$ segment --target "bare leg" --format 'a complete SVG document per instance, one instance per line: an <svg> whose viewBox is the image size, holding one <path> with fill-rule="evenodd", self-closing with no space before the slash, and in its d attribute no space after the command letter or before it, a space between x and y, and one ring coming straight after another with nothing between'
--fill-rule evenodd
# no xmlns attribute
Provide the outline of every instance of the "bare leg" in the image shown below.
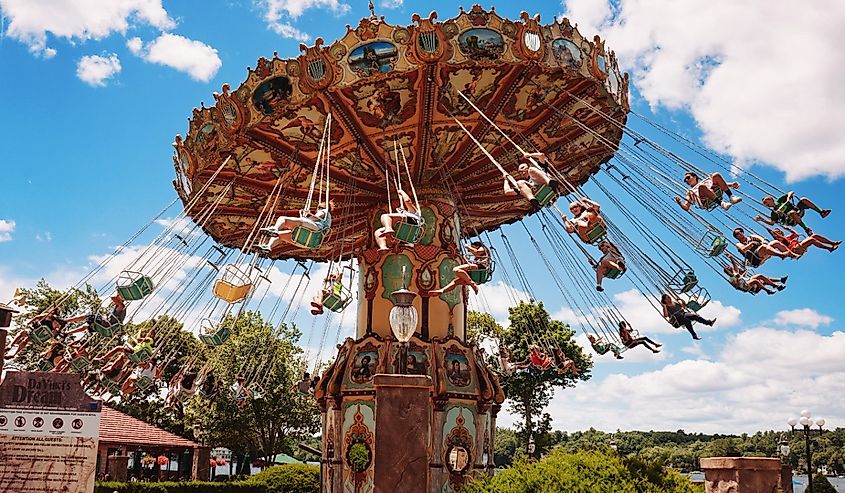
<svg viewBox="0 0 845 493"><path fill-rule="evenodd" d="M523 180L519 180L517 183L520 193L525 199L530 201L534 205L539 205L535 196L529 185Z"/></svg>
<svg viewBox="0 0 845 493"><path fill-rule="evenodd" d="M535 182L540 183L545 185L549 185L550 181L547 175L541 170L531 166L528 170L529 175Z"/></svg>
<svg viewBox="0 0 845 493"><path fill-rule="evenodd" d="M602 286L602 282L605 275L608 269L606 260L602 260L598 265L596 269L596 290L600 292L604 290Z"/></svg>
<svg viewBox="0 0 845 493"><path fill-rule="evenodd" d="M729 188L739 188L739 182L733 182L727 183L719 172L711 174L710 178L713 184L723 192L730 192Z"/></svg>
<svg viewBox="0 0 845 493"><path fill-rule="evenodd" d="M380 228L375 231L374 235L374 239L378 247L378 251L385 251L389 250L388 244L388 240L389 234L385 232L384 228Z"/></svg>
<svg viewBox="0 0 845 493"><path fill-rule="evenodd" d="M811 209L819 213L822 218L826 217L830 214L831 210L829 209L821 209L807 197L802 197L798 202L798 207L804 209Z"/></svg>
<svg viewBox="0 0 845 493"><path fill-rule="evenodd" d="M512 196L517 195L517 192L513 189L511 185L507 179L505 179L503 185L503 191L504 195L508 196Z"/></svg>
<svg viewBox="0 0 845 493"><path fill-rule="evenodd" d="M708 187L703 184L697 186L698 195L700 198L702 203L713 202L717 201L717 197L715 193L712 189Z"/></svg>
<svg viewBox="0 0 845 493"><path fill-rule="evenodd" d="M799 256L791 252L778 242L770 242L769 244L765 244L760 246L757 251L757 255L761 257L761 261L765 261L766 258L770 256L775 256L782 259L789 258L796 258ZM778 248L773 245L777 245L787 251L785 253L781 252Z"/></svg>
<svg viewBox="0 0 845 493"><path fill-rule="evenodd" d="M826 238L816 234L813 234L802 241L800 245L805 249L811 246L816 246L823 249L827 250L831 252L835 251L838 247L839 243L830 241Z"/></svg>

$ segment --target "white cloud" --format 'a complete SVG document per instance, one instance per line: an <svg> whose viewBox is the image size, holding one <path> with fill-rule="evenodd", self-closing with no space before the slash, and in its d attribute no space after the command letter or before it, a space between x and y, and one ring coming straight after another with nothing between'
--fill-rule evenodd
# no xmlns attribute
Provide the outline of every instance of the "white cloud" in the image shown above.
<svg viewBox="0 0 845 493"><path fill-rule="evenodd" d="M42 234L43 233L37 233L35 236L36 241L41 242L51 242L53 238L51 232L47 231Z"/></svg>
<svg viewBox="0 0 845 493"><path fill-rule="evenodd" d="M113 53L106 57L95 55L84 56L78 61L76 74L78 78L92 87L105 87L108 80L121 71L122 68L118 56Z"/></svg>
<svg viewBox="0 0 845 493"><path fill-rule="evenodd" d="M845 361L841 356L845 350L845 333L837 331L827 336L804 330L782 330L758 327L745 330L727 339L712 361L699 358L670 363L657 370L628 375L616 373L580 384L574 388L559 392L548 409L557 425L572 430L594 427L605 430L650 430L677 430L726 433L751 432L762 429L784 429L786 418L804 408L813 409L815 413L828 419L832 429L845 423ZM506 426L513 422L513 417L503 413L501 422ZM597 360L597 365L614 364L615 360L605 358Z"/></svg>
<svg viewBox="0 0 845 493"><path fill-rule="evenodd" d="M829 325L834 319L826 315L821 314L814 310L809 308L780 311L775 315L774 323L781 326L788 325L804 327L808 327L815 329L822 325Z"/></svg>
<svg viewBox="0 0 845 493"><path fill-rule="evenodd" d="M181 36L169 33L165 33L145 45L139 37L132 38L127 41L127 46L132 53L140 57L147 62L167 66L188 74L192 79L203 82L208 82L216 75L222 64L216 49L204 43Z"/></svg>
<svg viewBox="0 0 845 493"><path fill-rule="evenodd" d="M399 8L403 6L403 0L383 0L379 3L382 8L391 9Z"/></svg>
<svg viewBox="0 0 845 493"><path fill-rule="evenodd" d="M16 228L16 223L14 220L10 220L0 219L0 243L10 241L12 240L12 235Z"/></svg>
<svg viewBox="0 0 845 493"><path fill-rule="evenodd" d="M752 0L737 2L730 0L621 0L615 8L606 0L566 0L566 14L587 37L598 31L608 40L608 46L616 51L621 65L632 72L634 83L650 105L689 111L703 132L705 142L717 151L728 153L740 163L765 162L784 172L789 181L817 175L835 178L845 174L845 140L841 139L839 130L845 125L845 94L838 81L845 77L845 53L829 48L845 43L845 3L837 0L820 0L795 8L786 1Z"/></svg>
<svg viewBox="0 0 845 493"><path fill-rule="evenodd" d="M338 15L344 14L350 10L350 6L337 0L258 0L258 5L264 10L264 19L267 23L269 28L281 36L298 40L304 42L310 40L310 36L292 25L287 19L296 19L309 9L316 8L328 9ZM388 0L392 3L402 0Z"/></svg>
<svg viewBox="0 0 845 493"><path fill-rule="evenodd" d="M115 32L125 34L130 27L145 24L161 29L171 29L176 25L164 9L160 0L4 0L0 0L0 8L8 19L6 35L28 45L32 53L48 59L56 54L56 50L47 46L49 32L54 37L65 38L70 41L100 40Z"/></svg>

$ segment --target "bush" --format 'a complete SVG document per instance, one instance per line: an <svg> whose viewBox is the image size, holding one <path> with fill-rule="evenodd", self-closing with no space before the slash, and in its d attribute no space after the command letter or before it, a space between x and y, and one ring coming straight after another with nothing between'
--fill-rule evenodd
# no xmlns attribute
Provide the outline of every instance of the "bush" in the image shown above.
<svg viewBox="0 0 845 493"><path fill-rule="evenodd" d="M471 483L464 491L468 493L549 493L569 492L576 493L694 493L698 491L688 480L675 471L666 469L637 460L627 460L614 453L590 452L567 454L561 451L555 451L539 462L517 462L513 467L504 470L491 478L481 478Z"/></svg>
<svg viewBox="0 0 845 493"><path fill-rule="evenodd" d="M837 493L836 489L824 475L817 472L813 477L814 487L814 493Z"/></svg>
<svg viewBox="0 0 845 493"><path fill-rule="evenodd" d="M247 483L255 483L264 485L266 493L320 493L320 467L303 464L288 464L268 468L250 479Z"/></svg>
<svg viewBox="0 0 845 493"><path fill-rule="evenodd" d="M138 482L123 483L119 482L98 482L95 487L94 493L111 493L115 492L122 493L267 493L267 489L262 483L240 482L229 483L209 482L156 482L152 483Z"/></svg>

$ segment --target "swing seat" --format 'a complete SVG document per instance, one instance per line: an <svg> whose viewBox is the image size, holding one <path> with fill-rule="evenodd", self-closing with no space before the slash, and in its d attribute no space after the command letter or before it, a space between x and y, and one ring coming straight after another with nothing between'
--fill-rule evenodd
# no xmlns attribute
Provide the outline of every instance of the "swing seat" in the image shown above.
<svg viewBox="0 0 845 493"><path fill-rule="evenodd" d="M324 238L327 234L328 230L315 231L299 226L297 226L291 231L290 236L292 242L305 248L312 249L316 249L320 247Z"/></svg>
<svg viewBox="0 0 845 493"><path fill-rule="evenodd" d="M485 268L468 271L469 276L477 285L484 284L488 282L492 279L492 270Z"/></svg>
<svg viewBox="0 0 845 493"><path fill-rule="evenodd" d="M125 271L120 274L118 279L116 288L119 295L126 301L138 301L151 294L154 288L154 284L151 278L141 273L129 271Z"/></svg>
<svg viewBox="0 0 845 493"><path fill-rule="evenodd" d="M121 387L115 382L109 379L104 379L101 383L107 390L112 396L116 396L120 394Z"/></svg>
<svg viewBox="0 0 845 493"><path fill-rule="evenodd" d="M711 301L711 297L708 291L704 287L700 287L691 294L688 301L686 301L686 306L691 310L697 312L707 305Z"/></svg>
<svg viewBox="0 0 845 493"><path fill-rule="evenodd" d="M55 365L52 360L48 360L44 359L39 362L37 366L38 370L44 372L48 372L54 369Z"/></svg>
<svg viewBox="0 0 845 493"><path fill-rule="evenodd" d="M32 342L38 344L42 344L48 342L52 337L52 331L47 327L43 325L38 325L37 327L30 329L29 333L29 337Z"/></svg>
<svg viewBox="0 0 845 493"><path fill-rule="evenodd" d="M202 342L209 346L218 347L225 343L232 335L232 330L228 327L219 327L216 331L206 334L200 334L199 337Z"/></svg>
<svg viewBox="0 0 845 493"><path fill-rule="evenodd" d="M605 273L604 277L610 279L617 279L623 275L625 271L613 268L611 268Z"/></svg>
<svg viewBox="0 0 845 493"><path fill-rule="evenodd" d="M89 357L83 355L72 358L68 365L74 370L78 372L82 372L88 367L92 364Z"/></svg>
<svg viewBox="0 0 845 493"><path fill-rule="evenodd" d="M716 257L722 254L726 249L728 245L725 237L720 235L713 240L710 246L710 250L708 254L709 257Z"/></svg>
<svg viewBox="0 0 845 493"><path fill-rule="evenodd" d="M415 244L421 238L423 231L423 226L420 224L414 224L402 221L398 223L394 228L394 235L396 239L402 242L410 244Z"/></svg>
<svg viewBox="0 0 845 493"><path fill-rule="evenodd" d="M96 333L104 337L111 337L121 328L121 324L119 323L108 325L101 324L95 321L92 326Z"/></svg>
<svg viewBox="0 0 845 493"><path fill-rule="evenodd" d="M688 271L682 279L682 282L680 286L680 293L686 293L690 291L697 286L698 281L697 277L693 271Z"/></svg>
<svg viewBox="0 0 845 493"><path fill-rule="evenodd" d="M596 242L602 238L607 234L607 228L603 222L599 222L586 232L587 239L587 243L592 244Z"/></svg>
<svg viewBox="0 0 845 493"><path fill-rule="evenodd" d="M137 345L132 353L128 355L128 359L132 362L136 364L144 362L148 360L152 357L153 353L153 349L149 343L145 343L143 344Z"/></svg>
<svg viewBox="0 0 845 493"><path fill-rule="evenodd" d="M323 294L322 303L324 307L334 312L340 312L348 306L351 302L352 298L345 289L341 289L340 292L333 291L331 292L326 292Z"/></svg>
<svg viewBox="0 0 845 493"><path fill-rule="evenodd" d="M155 384L154 380L146 376L136 379L135 386L136 388L142 391L145 391L151 388Z"/></svg>
<svg viewBox="0 0 845 493"><path fill-rule="evenodd" d="M553 202L557 195L554 189L548 185L541 185L538 189L534 194L535 198L539 201L540 205L544 207Z"/></svg>
<svg viewBox="0 0 845 493"><path fill-rule="evenodd" d="M237 303L244 300L251 292L253 288L252 279L236 265L230 264L225 267L221 278L216 281L213 288L213 294L220 299L230 304Z"/></svg>
<svg viewBox="0 0 845 493"><path fill-rule="evenodd" d="M721 189L715 189L712 191L716 194L716 198L702 203L702 209L710 211L720 206L723 193Z"/></svg>

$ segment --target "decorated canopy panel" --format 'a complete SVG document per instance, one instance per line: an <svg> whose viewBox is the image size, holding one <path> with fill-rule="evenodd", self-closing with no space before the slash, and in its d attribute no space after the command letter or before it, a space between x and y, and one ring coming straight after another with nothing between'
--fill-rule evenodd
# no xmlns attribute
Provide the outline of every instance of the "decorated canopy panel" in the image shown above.
<svg viewBox="0 0 845 493"><path fill-rule="evenodd" d="M270 256L323 259L336 254L339 242L364 248L372 212L387 205L386 167L395 181L395 144L403 148L422 203L430 195L451 194L460 208L465 233L492 229L527 214L529 203L502 195L502 174L454 121L457 117L510 173L514 171L519 153L457 93L465 95L526 151L542 151L574 183L582 183L610 157L621 136L627 110L627 76L620 75L614 56L598 37L588 41L565 19L546 26L524 13L519 21L510 21L477 6L441 23L434 12L427 19L414 14L410 27L394 26L377 17L366 18L329 46L319 38L313 47L300 46L301 55L294 59L261 58L236 91L224 84L221 94L214 94L215 105L194 110L187 136L175 138L176 187L193 218L222 245L243 248L261 215L298 215L307 197L327 115L331 113L330 195L334 205L334 227L320 249L308 250L280 242ZM214 203L213 215L202 215Z"/></svg>

